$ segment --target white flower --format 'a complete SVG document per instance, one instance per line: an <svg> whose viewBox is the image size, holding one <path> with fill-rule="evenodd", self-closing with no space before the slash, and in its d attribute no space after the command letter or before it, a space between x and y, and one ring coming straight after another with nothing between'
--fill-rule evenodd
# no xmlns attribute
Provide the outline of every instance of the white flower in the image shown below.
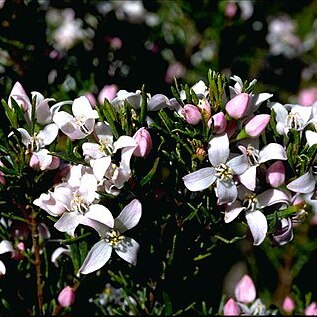
<svg viewBox="0 0 317 317"><path fill-rule="evenodd" d="M89 101L85 96L81 96L73 101L72 108L73 115L70 114L64 111L60 111L54 114L53 120L61 130L65 134L72 140L78 139L82 139L93 132L95 121L98 117L97 111L92 109L92 107Z"/></svg>
<svg viewBox="0 0 317 317"><path fill-rule="evenodd" d="M199 191L207 188L216 182L216 193L219 199L218 200L219 204L231 203L235 201L237 197L237 188L233 179L234 175L241 175L248 167L248 161L245 153L239 156L235 157L228 161L230 152L229 149L229 140L227 134L216 136L209 142L208 157L212 167L206 167L182 177L186 187L192 191Z"/></svg>
<svg viewBox="0 0 317 317"><path fill-rule="evenodd" d="M116 150L122 149L121 154L121 161L123 166L130 172L130 160L133 153L137 144L135 140L131 137L127 136L120 136L117 141L113 142L113 137L111 129L108 123L98 122L95 126L95 135L98 143L94 143L90 142L83 143L82 147L85 158L90 164L93 169L93 172L97 179L99 181L103 179L111 163L111 159L113 155L118 151Z"/></svg>
<svg viewBox="0 0 317 317"><path fill-rule="evenodd" d="M249 168L247 168L245 172L239 175L239 179L242 184L250 190L253 191L256 186L256 173L257 167L261 164L270 160L287 160L286 153L282 145L275 143L270 143L259 150L259 144L258 139L242 141L241 142L242 145L238 146L240 150L247 155Z"/></svg>
<svg viewBox="0 0 317 317"><path fill-rule="evenodd" d="M268 206L280 203L289 203L289 199L288 195L281 191L276 189L269 189L258 195L246 189L241 185L238 190L240 199L227 206L224 219L227 224L232 221L243 211L245 211L245 216L249 227L253 237L253 245L258 245L262 243L266 236L268 228L266 216L262 213L262 209Z"/></svg>
<svg viewBox="0 0 317 317"><path fill-rule="evenodd" d="M0 254L3 254L9 252L13 253L14 251L14 250L13 246L11 242L6 240L2 240L0 243ZM6 268L3 262L0 259L0 276L5 274L6 272Z"/></svg>
<svg viewBox="0 0 317 317"><path fill-rule="evenodd" d="M141 203L136 198L126 206L124 208L116 219L113 219L112 214L107 214L108 218L107 217L108 226L104 226L104 230L100 233L101 240L95 244L89 252L80 269L79 268L79 273L88 274L97 270L104 266L110 258L113 249L120 257L131 264L136 265L137 259L137 255L139 248L139 244L134 239L121 235L126 231L137 225L141 217L142 211Z"/></svg>

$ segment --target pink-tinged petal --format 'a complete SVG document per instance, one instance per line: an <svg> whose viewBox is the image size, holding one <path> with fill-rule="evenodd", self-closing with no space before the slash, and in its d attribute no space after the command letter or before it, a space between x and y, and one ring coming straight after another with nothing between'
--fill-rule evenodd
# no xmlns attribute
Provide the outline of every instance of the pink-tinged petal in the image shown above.
<svg viewBox="0 0 317 317"><path fill-rule="evenodd" d="M2 240L0 243L0 254L3 254L9 252L13 252L14 250L13 246L11 242L6 240Z"/></svg>
<svg viewBox="0 0 317 317"><path fill-rule="evenodd" d="M248 304L254 301L256 297L256 291L255 286L252 280L249 275L245 274L239 281L236 286L235 289L235 296L237 301L239 302Z"/></svg>
<svg viewBox="0 0 317 317"><path fill-rule="evenodd" d="M258 195L257 196L258 204L260 208L264 208L264 207L273 205L279 203L284 203L289 204L290 202L289 196L284 192L280 190L276 189L269 189Z"/></svg>
<svg viewBox="0 0 317 317"><path fill-rule="evenodd" d="M243 117L247 113L249 109L250 95L246 93L242 93L237 95L233 98L234 99L229 100L225 108L230 117L234 119L239 119Z"/></svg>
<svg viewBox="0 0 317 317"><path fill-rule="evenodd" d="M132 93L126 98L129 104L135 109L140 109L141 105L141 94L139 93Z"/></svg>
<svg viewBox="0 0 317 317"><path fill-rule="evenodd" d="M136 142L136 147L133 153L134 156L141 157L146 157L151 151L153 147L152 139L150 133L143 127L142 126L133 136L133 138Z"/></svg>
<svg viewBox="0 0 317 317"><path fill-rule="evenodd" d="M87 173L83 175L81 180L80 185L78 192L86 199L88 203L91 203L96 199L97 195L96 191L97 189L97 181L96 177L92 174L89 174Z"/></svg>
<svg viewBox="0 0 317 317"><path fill-rule="evenodd" d="M119 215L114 221L114 228L118 230L121 233L125 232L125 231L130 229L137 225L141 217L142 213L142 206L138 199L133 199L129 204L125 206Z"/></svg>
<svg viewBox="0 0 317 317"><path fill-rule="evenodd" d="M270 120L270 115L266 114L258 114L260 115L255 115L245 126L245 131L248 136L253 137L257 137L264 131Z"/></svg>
<svg viewBox="0 0 317 317"><path fill-rule="evenodd" d="M74 304L76 295L76 293L75 289L69 286L66 286L60 293L58 297L58 301L60 306L63 307L68 307Z"/></svg>
<svg viewBox="0 0 317 317"><path fill-rule="evenodd" d="M293 239L293 228L292 219L288 217L289 218L283 218L280 220L278 222L276 226L276 231L273 233L272 238L275 243L280 246L284 245Z"/></svg>
<svg viewBox="0 0 317 317"><path fill-rule="evenodd" d="M212 116L213 130L213 132L217 134L221 134L226 131L227 125L227 121L223 112L219 112Z"/></svg>
<svg viewBox="0 0 317 317"><path fill-rule="evenodd" d="M56 200L63 204L69 211L70 209L70 203L73 198L73 193L74 189L65 185L67 186L57 186L52 194L52 197Z"/></svg>
<svg viewBox="0 0 317 317"><path fill-rule="evenodd" d="M230 298L226 303L223 308L223 315L226 316L236 316L240 315L241 311L238 305L234 299Z"/></svg>
<svg viewBox="0 0 317 317"><path fill-rule="evenodd" d="M75 117L79 117L83 116L88 119L88 118L92 119L96 119L98 118L98 114L96 110L93 110L91 105L89 101L85 96L80 96L82 97L77 98L73 101L72 110L73 113Z"/></svg>
<svg viewBox="0 0 317 317"><path fill-rule="evenodd" d="M29 142L31 138L31 137L28 131L23 128L18 128L17 130L20 132L22 139L21 139L23 144L26 146L28 146Z"/></svg>
<svg viewBox="0 0 317 317"><path fill-rule="evenodd" d="M98 204L94 204L90 206L88 211L85 213L85 217L89 217L88 218L93 220L98 221L103 224L109 227L109 228L113 228L114 226L114 219L109 209L102 205Z"/></svg>
<svg viewBox="0 0 317 317"><path fill-rule="evenodd" d="M190 104L186 104L183 108L182 112L181 112L186 122L192 125L197 125L200 121L201 123L201 117L202 119L201 113L197 106Z"/></svg>
<svg viewBox="0 0 317 317"><path fill-rule="evenodd" d="M104 152L100 150L100 145L101 144L97 143L86 142L82 144L82 146L83 154L87 160L91 158L92 159L100 159L100 158L105 156L105 154Z"/></svg>
<svg viewBox="0 0 317 317"><path fill-rule="evenodd" d="M76 212L65 212L54 225L54 227L58 230L62 232L69 232L75 229L80 223L83 216L83 215L80 214Z"/></svg>
<svg viewBox="0 0 317 317"><path fill-rule="evenodd" d="M246 211L246 212L245 216L252 235L253 237L253 244L255 245L259 245L263 242L266 237L267 231L268 231L268 227L267 220L263 213L259 210L255 210L253 211Z"/></svg>
<svg viewBox="0 0 317 317"><path fill-rule="evenodd" d="M305 131L305 135L307 142L307 143L310 147L315 144L317 144L317 132L311 131L312 130L307 130Z"/></svg>
<svg viewBox="0 0 317 317"><path fill-rule="evenodd" d="M157 94L153 96L152 97L148 102L147 105L147 110L150 111L157 111L165 107L170 105L170 101L169 100L165 95L161 94Z"/></svg>
<svg viewBox="0 0 317 317"><path fill-rule="evenodd" d="M97 122L94 127L95 133L97 137L97 139L105 141L110 143L111 145L113 142L113 136L112 131L110 125L106 122Z"/></svg>
<svg viewBox="0 0 317 317"><path fill-rule="evenodd" d="M241 206L241 203L238 201L236 201L229 205L228 205L225 211L224 219L225 223L229 223L235 219L244 209L245 211L245 207Z"/></svg>
<svg viewBox="0 0 317 317"><path fill-rule="evenodd" d="M105 157L103 157L98 159L90 160L90 164L93 169L93 172L95 176L98 181L102 180L104 178L105 174L111 163L111 157L109 156Z"/></svg>
<svg viewBox="0 0 317 317"><path fill-rule="evenodd" d="M105 85L101 90L98 95L98 101L100 104L104 104L104 102L105 98L109 100L110 101L114 99L118 90L118 86L114 84L110 85Z"/></svg>
<svg viewBox="0 0 317 317"><path fill-rule="evenodd" d="M223 182L219 180L217 180L217 184L216 191L217 191L218 203L219 205L233 203L237 198L238 193L237 188L233 181Z"/></svg>
<svg viewBox="0 0 317 317"><path fill-rule="evenodd" d="M39 198L35 199L33 202L33 204L39 207L47 212L51 215L56 217L57 216L61 215L65 210L65 205L61 203L54 198L51 193L42 193Z"/></svg>
<svg viewBox="0 0 317 317"><path fill-rule="evenodd" d="M16 82L13 87L10 93L10 95L8 100L8 104L12 109L12 107L11 96L21 108L24 112L28 110L31 106L31 103L22 85L18 82Z"/></svg>
<svg viewBox="0 0 317 317"><path fill-rule="evenodd" d="M316 302L312 302L308 307L306 307L304 314L307 316L312 316L316 315L317 317L317 304Z"/></svg>
<svg viewBox="0 0 317 317"><path fill-rule="evenodd" d="M291 297L287 296L284 300L282 306L284 311L288 313L292 313L294 311L295 307L295 303L293 299Z"/></svg>
<svg viewBox="0 0 317 317"><path fill-rule="evenodd" d="M109 245L103 240L101 240L94 245L88 253L78 273L84 274L88 274L100 269L102 267L106 264L110 257L112 252L112 247Z"/></svg>
<svg viewBox="0 0 317 317"><path fill-rule="evenodd" d="M256 173L257 167L255 166L251 166L243 173L238 176L241 183L247 188L252 191L254 191L256 186Z"/></svg>
<svg viewBox="0 0 317 317"><path fill-rule="evenodd" d="M55 123L53 123L45 126L43 130L42 130L38 133L38 137L42 139L44 145L48 145L52 143L56 138L57 137L59 128L58 127Z"/></svg>
<svg viewBox="0 0 317 317"><path fill-rule="evenodd" d="M285 169L284 165L281 161L277 161L269 167L266 171L266 182L272 186L272 187L276 188L285 183Z"/></svg>
<svg viewBox="0 0 317 317"><path fill-rule="evenodd" d="M249 167L248 159L246 154L242 154L231 159L227 164L233 171L234 176L235 175L239 175L245 172Z"/></svg>
<svg viewBox="0 0 317 317"><path fill-rule="evenodd" d="M213 139L209 142L208 151L208 156L210 163L214 166L216 166L221 163L226 163L227 160L229 156L230 151L229 150L229 139L226 133L222 135L218 135L212 138Z"/></svg>
<svg viewBox="0 0 317 317"><path fill-rule="evenodd" d="M1 276L1 275L5 275L6 273L6 268L3 262L0 260L0 278Z"/></svg>
<svg viewBox="0 0 317 317"><path fill-rule="evenodd" d="M206 167L191 173L183 177L183 180L186 187L191 191L200 191L205 189L212 185L216 179L216 177L214 174L214 169L210 167Z"/></svg>
<svg viewBox="0 0 317 317"><path fill-rule="evenodd" d="M288 184L287 187L290 190L294 192L301 193L309 193L313 191L315 187L315 184L316 182L314 177L310 171L307 172L298 178Z"/></svg>
<svg viewBox="0 0 317 317"><path fill-rule="evenodd" d="M271 160L275 159L276 160L287 160L287 158L285 150L283 146L279 144L275 143L270 143L262 149L259 153L259 163L262 163Z"/></svg>
<svg viewBox="0 0 317 317"><path fill-rule="evenodd" d="M138 243L133 239L128 237L124 237L124 240L114 249L117 254L123 259L129 263L133 265L136 265L137 261L137 255L140 247Z"/></svg>

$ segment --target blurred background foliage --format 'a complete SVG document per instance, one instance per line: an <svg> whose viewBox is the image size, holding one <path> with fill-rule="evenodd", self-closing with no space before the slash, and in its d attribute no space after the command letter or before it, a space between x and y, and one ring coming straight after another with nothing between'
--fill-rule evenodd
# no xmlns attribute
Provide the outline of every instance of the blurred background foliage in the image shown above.
<svg viewBox="0 0 317 317"><path fill-rule="evenodd" d="M236 75L246 80L257 79L256 91L274 93L273 101L299 103L301 91L307 88L317 89L317 2L309 0L293 1L248 1L168 0L118 1L0 0L0 96L6 100L15 82L19 81L28 92L35 90L59 100L73 99L83 94L92 93L96 99L104 86L114 84L120 89L135 91L145 85L145 90L151 94L162 93L171 98L170 87L175 76L181 82L192 85L201 79L206 80L208 69L219 71L229 76ZM295 229L295 239L284 247L272 247L269 242L255 248L246 240L229 244L219 240L205 257L200 257L201 242L211 229L202 226L188 230L177 219L166 214L169 195L158 190L150 221L154 225L146 231L157 237L157 231L165 232L160 254L150 252L152 239L145 238L139 242L142 247L139 256L139 263L149 263L131 270L128 276L118 276L122 262L113 261L109 268L115 288L99 277L89 276L78 293L78 304L72 311L78 315L93 312L114 313L119 300L124 299L120 307L135 307L136 297L142 312L163 314L194 312L202 314L216 313L223 293L228 296L232 295L234 283L247 271L255 281L259 294L264 301L280 306L284 297L292 293L298 304L304 305L317 297L316 280L317 232L310 220ZM90 306L80 305L81 299L91 296ZM100 289L100 294L96 299L90 290ZM230 226L222 231L230 238ZM185 253L191 259L185 262L181 261ZM4 281L3 288L8 286L9 281Z"/></svg>

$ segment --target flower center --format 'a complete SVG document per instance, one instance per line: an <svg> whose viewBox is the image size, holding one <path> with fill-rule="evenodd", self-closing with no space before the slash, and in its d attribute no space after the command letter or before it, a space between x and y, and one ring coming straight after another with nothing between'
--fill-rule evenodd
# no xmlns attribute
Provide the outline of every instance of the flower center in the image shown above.
<svg viewBox="0 0 317 317"><path fill-rule="evenodd" d="M111 140L109 138L105 138L107 139L99 140L99 145L100 143L99 147L100 151L106 154L106 156L111 156L113 153L113 148Z"/></svg>
<svg viewBox="0 0 317 317"><path fill-rule="evenodd" d="M245 195L245 199L243 200L242 205L248 210L255 210L258 202L258 200L256 196L256 194L252 193Z"/></svg>
<svg viewBox="0 0 317 317"><path fill-rule="evenodd" d="M71 211L74 211L80 213L84 215L86 211L90 208L87 207L89 206L84 197L78 194L79 193L75 193L74 192L73 197L70 203L70 207Z"/></svg>
<svg viewBox="0 0 317 317"><path fill-rule="evenodd" d="M254 166L259 164L259 150L255 149L254 147L249 144L247 147L246 152L249 165Z"/></svg>
<svg viewBox="0 0 317 317"><path fill-rule="evenodd" d="M120 233L118 230L113 229L113 230L107 232L105 237L104 239L111 247L116 248L124 239L124 238Z"/></svg>
<svg viewBox="0 0 317 317"><path fill-rule="evenodd" d="M215 167L215 176L221 180L222 181L228 181L232 180L233 176L233 172L231 168L223 163L222 163Z"/></svg>
<svg viewBox="0 0 317 317"><path fill-rule="evenodd" d="M30 139L27 145L27 153L29 153L38 152L43 146L43 139L38 137L36 132Z"/></svg>
<svg viewBox="0 0 317 317"><path fill-rule="evenodd" d="M89 135L90 131L85 124L86 123L86 119L87 119L85 116L81 115L82 116L75 117L73 120L74 125L82 132Z"/></svg>
<svg viewBox="0 0 317 317"><path fill-rule="evenodd" d="M304 126L304 122L300 115L297 113L291 113L287 115L285 125L290 129L299 130L303 128Z"/></svg>

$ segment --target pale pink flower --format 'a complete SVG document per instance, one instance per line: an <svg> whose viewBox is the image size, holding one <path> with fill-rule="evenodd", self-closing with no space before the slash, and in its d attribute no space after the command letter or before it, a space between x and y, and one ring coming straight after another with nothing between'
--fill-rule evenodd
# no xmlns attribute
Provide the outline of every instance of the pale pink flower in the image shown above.
<svg viewBox="0 0 317 317"><path fill-rule="evenodd" d="M110 85L105 85L100 91L98 97L98 102L103 105L105 98L110 101L114 99L115 98L118 91L118 86L114 84Z"/></svg>
<svg viewBox="0 0 317 317"><path fill-rule="evenodd" d="M272 186L272 187L276 188L285 183L285 169L284 165L281 161L277 161L269 167L266 171L266 182Z"/></svg>
<svg viewBox="0 0 317 317"><path fill-rule="evenodd" d="M226 303L223 308L223 312L224 316L235 316L240 315L241 311L238 305L234 299L232 298L230 298Z"/></svg>
<svg viewBox="0 0 317 317"><path fill-rule="evenodd" d="M299 92L298 99L298 104L300 104L302 106L311 106L316 100L317 102L317 87L311 87L309 88L303 89Z"/></svg>
<svg viewBox="0 0 317 317"><path fill-rule="evenodd" d="M316 315L317 317L317 304L316 302L312 302L308 307L306 307L304 314L307 316L314 316Z"/></svg>
<svg viewBox="0 0 317 317"><path fill-rule="evenodd" d="M284 300L282 306L284 311L288 313L292 313L294 311L295 307L295 303L293 299L291 297L287 296Z"/></svg>
<svg viewBox="0 0 317 317"><path fill-rule="evenodd" d="M258 114L260 115L255 115L245 126L245 130L248 136L253 137L257 137L264 131L270 120L270 115L266 114Z"/></svg>
<svg viewBox="0 0 317 317"><path fill-rule="evenodd" d="M256 291L255 286L250 276L246 274L240 279L235 288L235 295L238 302L246 303L246 304L250 303L254 301L256 297Z"/></svg>
<svg viewBox="0 0 317 317"><path fill-rule="evenodd" d="M74 304L76 295L76 293L75 289L69 286L66 286L60 293L58 296L58 301L60 306L64 307L68 307Z"/></svg>

